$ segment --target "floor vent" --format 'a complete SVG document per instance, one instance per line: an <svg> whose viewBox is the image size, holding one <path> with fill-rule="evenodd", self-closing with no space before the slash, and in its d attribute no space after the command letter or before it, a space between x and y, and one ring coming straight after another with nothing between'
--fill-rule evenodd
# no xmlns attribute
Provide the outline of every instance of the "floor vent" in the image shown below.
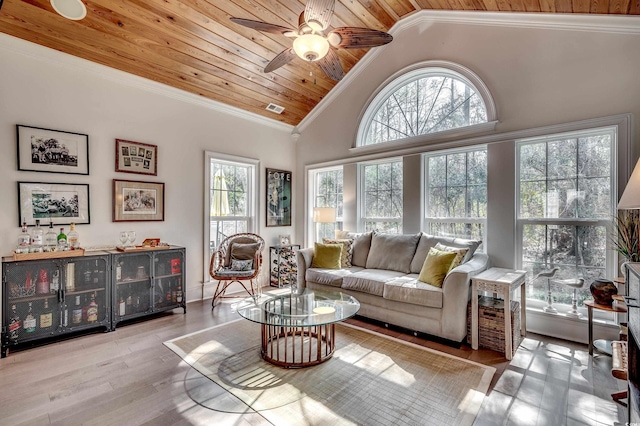
<svg viewBox="0 0 640 426"><path fill-rule="evenodd" d="M277 105L273 103L270 103L266 108L267 110L275 113L280 114L284 111L285 108L281 106Z"/></svg>

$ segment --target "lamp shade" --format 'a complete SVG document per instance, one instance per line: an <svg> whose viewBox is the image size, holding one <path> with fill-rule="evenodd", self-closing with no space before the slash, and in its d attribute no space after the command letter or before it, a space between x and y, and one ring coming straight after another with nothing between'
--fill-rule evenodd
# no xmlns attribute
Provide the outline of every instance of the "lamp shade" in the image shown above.
<svg viewBox="0 0 640 426"><path fill-rule="evenodd" d="M336 220L336 209L332 207L315 207L313 211L313 221L317 223L334 223Z"/></svg>
<svg viewBox="0 0 640 426"><path fill-rule="evenodd" d="M640 209L640 159L634 169L621 197L617 207L619 210L626 209Z"/></svg>
<svg viewBox="0 0 640 426"><path fill-rule="evenodd" d="M298 56L304 60L309 61L315 61L321 59L328 54L329 47L329 43L326 38L316 34L303 34L295 39L293 43L293 49Z"/></svg>

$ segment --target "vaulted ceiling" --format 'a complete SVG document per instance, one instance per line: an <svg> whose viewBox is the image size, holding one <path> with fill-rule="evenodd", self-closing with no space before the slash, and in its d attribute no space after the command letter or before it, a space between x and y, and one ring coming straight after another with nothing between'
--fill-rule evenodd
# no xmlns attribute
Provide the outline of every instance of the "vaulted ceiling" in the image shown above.
<svg viewBox="0 0 640 426"><path fill-rule="evenodd" d="M230 16L263 21L297 29L299 15L305 8L305 1L290 0L84 0L88 14L81 21L71 21L58 15L47 0L4 0L0 0L0 31L7 34L174 87L232 106L293 125L298 124L336 84L315 65L297 58L268 75L263 72L265 66L281 51L291 47L291 39L279 34L264 33L230 22ZM640 14L640 0L338 0L331 23L332 27L365 27L387 31L400 19L419 10L462 10L605 14ZM363 49L339 49L337 53L346 74L368 51ZM270 102L286 108L279 116L265 109Z"/></svg>

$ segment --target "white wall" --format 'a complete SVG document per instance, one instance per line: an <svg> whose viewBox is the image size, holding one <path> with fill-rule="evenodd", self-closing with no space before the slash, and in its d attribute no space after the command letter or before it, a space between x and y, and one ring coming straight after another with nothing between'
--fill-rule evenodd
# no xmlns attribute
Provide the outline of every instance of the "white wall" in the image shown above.
<svg viewBox="0 0 640 426"><path fill-rule="evenodd" d="M138 242L147 237L158 237L169 243L187 247L186 275L189 300L201 298L204 266L203 236L204 150L260 159L260 232L268 245L275 244L278 234L295 234L293 227L265 228L264 172L265 166L295 171L295 151L290 137L291 127L274 121L242 114L177 90L76 58L5 35L0 35L0 142L4 148L0 157L0 198L3 203L0 213L0 254L9 256L19 232L17 181L84 183L90 184L91 224L78 226L83 246L116 245L119 231L132 229L137 232ZM89 134L90 176L17 171L15 124L26 125ZM162 182L166 184L164 222L112 223L112 182L113 178ZM115 172L115 138L158 145L158 177Z"/></svg>

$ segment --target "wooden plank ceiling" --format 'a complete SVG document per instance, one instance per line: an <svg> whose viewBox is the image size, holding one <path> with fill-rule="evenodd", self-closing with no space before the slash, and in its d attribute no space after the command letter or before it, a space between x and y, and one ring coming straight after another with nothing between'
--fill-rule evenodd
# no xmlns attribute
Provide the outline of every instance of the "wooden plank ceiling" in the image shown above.
<svg viewBox="0 0 640 426"><path fill-rule="evenodd" d="M292 125L298 124L335 85L317 66L297 58L270 74L263 73L264 67L281 51L291 46L291 39L278 34L264 33L232 23L230 17L240 17L296 28L299 16L306 6L302 0L84 0L88 13L82 21L67 20L56 13L48 0L4 0L0 13L0 31L7 34L174 87ZM332 27L365 27L388 31L399 19L418 10L465 10L613 14L640 14L640 0L341 0L336 2ZM345 72L349 71L367 51L362 49L339 49L338 53ZM280 116L265 109L270 102L286 108Z"/></svg>

